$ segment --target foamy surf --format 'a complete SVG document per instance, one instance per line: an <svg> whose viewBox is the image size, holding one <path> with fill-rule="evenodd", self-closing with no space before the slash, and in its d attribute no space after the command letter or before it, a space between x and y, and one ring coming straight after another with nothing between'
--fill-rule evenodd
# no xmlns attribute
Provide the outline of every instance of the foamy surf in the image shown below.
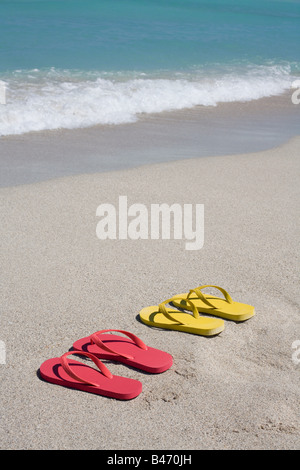
<svg viewBox="0 0 300 470"><path fill-rule="evenodd" d="M0 106L0 135L20 134L35 131L61 129L70 129L100 125L116 125L138 121L140 115L192 108L196 106L216 106L220 103L231 102L244 102L282 94L290 88L295 77L291 76L290 65L248 66L243 69L216 71L193 70L185 73L180 72L167 75L160 72L150 74L138 73L106 73L71 71L51 69L44 71L36 69L28 71L16 71L9 75L2 77L5 82L6 92L6 104Z"/></svg>

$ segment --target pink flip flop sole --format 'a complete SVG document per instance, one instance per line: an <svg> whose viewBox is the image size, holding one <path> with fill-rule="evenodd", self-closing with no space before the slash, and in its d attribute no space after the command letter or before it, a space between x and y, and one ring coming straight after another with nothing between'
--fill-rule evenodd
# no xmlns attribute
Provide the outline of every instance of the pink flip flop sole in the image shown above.
<svg viewBox="0 0 300 470"><path fill-rule="evenodd" d="M101 330L93 335L80 339L73 344L73 348L78 351L89 352L96 356L97 358L120 362L132 367L143 370L150 373L161 373L167 370L172 366L173 360L172 356L167 352L147 346L137 337L131 333L121 330ZM121 336L113 334L104 334L109 331L116 332L120 332L129 337L125 338Z"/></svg>
<svg viewBox="0 0 300 470"><path fill-rule="evenodd" d="M142 383L136 380L111 374L104 364L102 364L100 360L89 353L83 353L84 356L88 356L102 370L98 370L83 363L72 359L67 361L66 356L73 354L79 354L75 350L64 354L63 356L46 360L40 367L40 374L43 379L48 382L66 387L100 395L121 400L128 400L134 398L140 394L142 390Z"/></svg>

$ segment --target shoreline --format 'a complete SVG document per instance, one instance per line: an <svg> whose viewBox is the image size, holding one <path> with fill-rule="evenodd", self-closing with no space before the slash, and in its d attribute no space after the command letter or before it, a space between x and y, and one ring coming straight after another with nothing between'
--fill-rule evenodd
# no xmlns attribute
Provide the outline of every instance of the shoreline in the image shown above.
<svg viewBox="0 0 300 470"><path fill-rule="evenodd" d="M112 172L77 175L27 185L0 188L2 221L0 229L1 249L0 339L6 350L6 364L0 364L1 384L1 449L28 449L177 450L234 449L299 450L300 427L299 412L299 362L293 360L293 344L299 340L298 278L299 224L299 168L300 136L281 146L257 153L199 158L156 164ZM138 335L146 344L172 354L174 361L171 369L162 374L150 375L119 364L107 364L113 374L134 378L143 382L143 391L135 400L124 402L57 386L40 380L38 370L42 362L65 353L77 339L105 328L123 329ZM120 194L127 194L129 203L143 203L147 208L152 203L205 204L205 235L203 248L197 251L185 250L183 240L98 240L96 234L96 209L100 203L116 203ZM154 305L200 284L214 284L225 288L235 300L255 306L256 316L243 323L225 322L225 328L220 335L210 338L146 326L138 320L138 313L145 306ZM147 439L141 440L141 426Z"/></svg>
<svg viewBox="0 0 300 470"><path fill-rule="evenodd" d="M180 165L197 164L198 160L205 161L219 160L237 158L250 158L271 154L274 152L282 152L290 146L296 145L300 147L300 134L292 137L274 146L251 152L227 154L213 155L206 155L199 157L188 157L180 159L145 163L135 166L131 166L113 169L108 169L103 171L85 172L74 174L68 174L40 180L34 182L30 182L18 184L13 184L2 186L0 184L0 195L3 193L25 188L36 187L47 185L55 185L60 183L60 182L84 179L105 178L112 179L121 175L137 171L150 170L148 171L154 170L159 171L160 166L170 166L170 168L175 167L176 164Z"/></svg>
<svg viewBox="0 0 300 470"><path fill-rule="evenodd" d="M280 96L244 103L229 103L221 104L216 107L203 107L143 116L135 123L68 130L43 131L0 138L0 188L31 183L71 175L114 171L142 166L147 164L180 160L208 156L227 155L256 152L273 148L300 134L299 123L300 106L293 105L289 93Z"/></svg>

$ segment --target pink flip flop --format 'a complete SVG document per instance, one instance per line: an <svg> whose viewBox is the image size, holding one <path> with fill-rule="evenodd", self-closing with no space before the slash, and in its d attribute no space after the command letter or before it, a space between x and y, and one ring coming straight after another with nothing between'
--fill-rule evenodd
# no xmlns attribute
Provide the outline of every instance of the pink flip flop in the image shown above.
<svg viewBox="0 0 300 470"><path fill-rule="evenodd" d="M70 351L57 358L47 359L40 367L40 374L43 379L49 382L66 387L122 400L128 400L134 398L140 394L142 390L142 383L136 380L119 376L112 375L108 369L99 359L89 352L81 352L80 354L87 356L95 363L99 370L81 362L73 360L68 360L67 357L72 354L78 354L78 351Z"/></svg>
<svg viewBox="0 0 300 470"><path fill-rule="evenodd" d="M95 333L90 336L81 339L75 342L72 346L78 351L89 352L101 359L106 359L123 363L132 367L152 373L160 373L165 371L171 367L173 360L171 355L163 351L145 345L138 337L133 334L123 330L110 330L102 330ZM127 338L117 335L103 334L107 332L118 332L127 336Z"/></svg>

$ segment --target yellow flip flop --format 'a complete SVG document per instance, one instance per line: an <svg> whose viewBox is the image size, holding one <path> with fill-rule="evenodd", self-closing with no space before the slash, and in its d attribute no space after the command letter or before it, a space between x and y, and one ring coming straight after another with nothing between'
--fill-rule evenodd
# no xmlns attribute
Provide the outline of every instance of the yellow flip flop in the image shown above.
<svg viewBox="0 0 300 470"><path fill-rule="evenodd" d="M253 306L233 301L231 297L225 289L214 285L204 285L190 290L189 293L179 294L175 296L172 302L174 306L187 310L193 310L192 306L196 307L197 311L235 321L244 321L255 315L255 310ZM220 298L215 296L202 294L201 290L208 287L212 287L221 291L225 298Z"/></svg>
<svg viewBox="0 0 300 470"><path fill-rule="evenodd" d="M197 309L189 299L186 299L186 302L189 306L192 314L183 311L166 308L167 303L174 302L175 298L171 298L161 303L157 306L151 306L143 308L139 313L140 318L142 322L150 326L166 329L170 329L199 335L210 336L219 334L224 328L224 321L219 319L201 316L199 314Z"/></svg>

